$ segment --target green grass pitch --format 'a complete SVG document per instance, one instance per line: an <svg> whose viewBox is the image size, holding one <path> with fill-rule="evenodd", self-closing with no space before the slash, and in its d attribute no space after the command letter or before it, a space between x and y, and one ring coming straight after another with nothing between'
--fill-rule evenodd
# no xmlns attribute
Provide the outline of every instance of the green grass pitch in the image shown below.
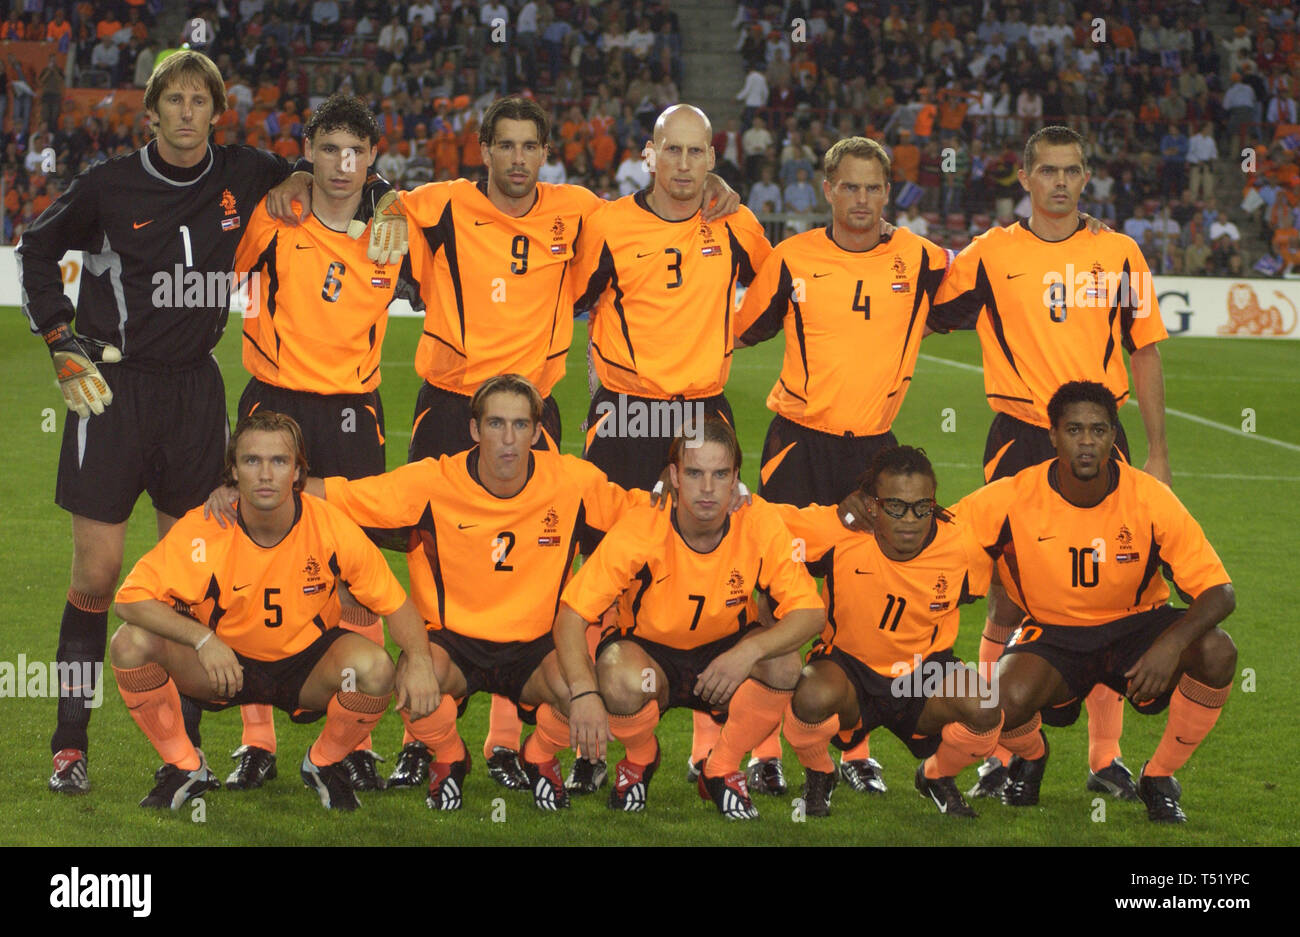
<svg viewBox="0 0 1300 937"><path fill-rule="evenodd" d="M1300 390L1297 345L1284 341L1177 339L1163 344L1175 490L1199 520L1234 578L1239 608L1226 624L1240 651L1237 685L1216 729L1180 774L1189 824L1172 830L1148 824L1141 805L1104 803L1104 817L1085 788L1087 739L1084 724L1051 731L1052 753L1039 808L1015 810L981 802L975 823L942 817L912 789L913 758L887 731L873 734L873 754L883 763L890 792L876 799L838 789L830 818L797 822L793 804L803 773L787 748L788 797L757 799L761 821L728 824L683 781L690 731L689 712L672 710L659 727L665 757L644 815L621 815L605 809L603 792L558 815L537 814L528 795L503 791L487 779L479 751L486 724L487 697L474 699L460 726L475 759L462 812L435 816L413 791L363 795L364 809L347 817L327 814L295 775L316 728L292 725L279 713L280 777L258 792L208 794L200 816L188 806L175 815L141 810L135 804L149 789L158 758L125 711L107 670L104 704L92 717L91 794L82 798L55 797L46 791L54 700L0 698L0 840L6 844L197 845L359 844L914 845L1212 845L1297 843L1299 759L1296 742L1297 630L1291 590L1300 525L1300 428L1292 401ZM71 553L68 518L51 500L64 411L45 355L17 309L0 309L0 395L5 466L0 476L0 564L9 571L0 581L0 662L53 660ZM971 334L928 337L895 430L900 440L925 446L938 467L940 500L952 502L981 482L979 463L991 414L983 398L977 341ZM780 366L780 339L737 353L728 389L745 453L744 479L755 488L758 454L769 417L763 402ZM411 363L420 328L417 319L394 319L389 328L383 363L390 467L403 462L417 382ZM578 324L566 379L557 392L565 426L564 451L578 453L586 400L583 325ZM239 739L239 719L234 712L204 715L205 751L222 777ZM1126 761L1136 771L1155 747L1165 718L1143 718L1127 710L1123 742ZM218 349L232 414L244 383L237 320ZM153 510L145 497L130 523L126 567L154 542ZM957 651L973 660L985 610L982 601L964 609ZM376 747L391 763L400 745L401 723L391 711L376 729ZM1146 447L1136 407L1123 410L1138 465ZM389 561L405 584L405 563L393 554ZM1239 431L1253 414L1253 431Z"/></svg>

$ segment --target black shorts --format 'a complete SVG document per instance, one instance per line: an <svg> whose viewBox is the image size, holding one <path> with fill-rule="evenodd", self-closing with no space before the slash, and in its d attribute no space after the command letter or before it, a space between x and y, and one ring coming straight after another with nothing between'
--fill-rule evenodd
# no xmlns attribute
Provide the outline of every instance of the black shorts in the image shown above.
<svg viewBox="0 0 1300 937"><path fill-rule="evenodd" d="M333 628L326 631L309 646L296 654L276 661L259 661L234 652L243 670L243 686L233 698L221 700L194 699L204 710L219 711L232 706L250 704L268 704L288 712L294 722L313 722L325 715L325 711L301 710L298 703L302 688L313 670L333 644L345 635L354 633L341 628Z"/></svg>
<svg viewBox="0 0 1300 937"><path fill-rule="evenodd" d="M984 459L984 471L986 482L1014 475L1027 468L1055 458L1056 454L1047 429L1018 420L1004 413L997 413L991 425L987 438ZM1118 426L1112 457L1130 463L1129 447L1125 431L1121 422Z"/></svg>
<svg viewBox="0 0 1300 937"><path fill-rule="evenodd" d="M428 632L429 641L441 647L464 675L467 685L466 695L460 704L460 713L464 711L470 697L481 691L504 697L515 703L522 721L535 724L535 710L523 707L519 701L525 685L554 647L553 636L549 633L530 641L500 642L467 637L445 629L435 629Z"/></svg>
<svg viewBox="0 0 1300 937"><path fill-rule="evenodd" d="M292 417L299 425L303 433L310 475L317 477L341 476L352 479L381 474L385 471L385 426L382 402L378 391L360 394L324 395L275 387L253 377L245 388L238 404L238 416L242 418L258 409L280 412Z"/></svg>
<svg viewBox="0 0 1300 937"><path fill-rule="evenodd" d="M858 479L879 450L897 445L897 439L892 432L871 436L833 435L803 426L778 414L774 416L769 426L763 448L758 493L767 500L802 507L812 504L836 505L853 490Z"/></svg>
<svg viewBox="0 0 1300 937"><path fill-rule="evenodd" d="M719 415L734 427L731 407L724 394L692 400L677 399L663 400L620 394L600 386L593 395L587 418L587 430L584 457L601 469L611 481L629 489L651 490L667 465L670 446L684 419Z"/></svg>
<svg viewBox="0 0 1300 937"><path fill-rule="evenodd" d="M834 646L827 652L824 645L817 644L809 654L808 661L828 660L840 667L853 685L857 699L861 722L847 740L839 733L830 742L842 751L852 750L877 727L884 726L905 744L916 758L928 758L936 752L942 739L940 734L917 736L915 730L929 697L911 692L912 682L910 676L901 677L901 685L909 692L903 693L895 691L896 679L880 675L857 658ZM950 649L930 653L922 662L921 667L936 666L946 668L963 665Z"/></svg>
<svg viewBox="0 0 1300 937"><path fill-rule="evenodd" d="M1030 653L1045 659L1062 675L1074 700L1044 712L1044 720L1050 725L1070 725L1079 714L1079 703L1098 684L1104 684L1122 695L1126 694L1128 682L1124 675L1161 635L1178 621L1187 610L1166 605L1097 626L1064 626L1036 623L1027 619L1009 640L1003 654ZM1156 714L1167 708L1172 692L1173 686L1156 699L1134 707L1143 714Z"/></svg>
<svg viewBox="0 0 1300 937"><path fill-rule="evenodd" d="M228 435L224 385L216 361L211 356L189 368L164 372L145 371L124 363L98 366L113 393L113 401L102 414L83 419L70 411L65 423L56 486L55 503L71 513L112 525L127 521L141 492L148 491L156 510L177 518L204 502L221 480Z"/></svg>
<svg viewBox="0 0 1300 937"><path fill-rule="evenodd" d="M678 649L644 639L634 633L622 633L615 631L602 637L597 646L595 656L597 660L606 649L615 642L628 641L641 647L664 673L668 683L668 702L661 707L661 713L675 707L684 707L710 714L717 723L725 722L727 707L714 707L694 693L694 688L699 676L715 658L735 646L749 629L745 628L733 634L713 642L690 649Z"/></svg>
<svg viewBox="0 0 1300 937"><path fill-rule="evenodd" d="M469 431L471 397L433 386L425 381L417 394L411 440L408 452L408 462L456 454L467 451L476 445ZM561 420L558 405L553 396L544 398L542 420L543 432L534 448L540 450L553 449L558 451L561 438Z"/></svg>

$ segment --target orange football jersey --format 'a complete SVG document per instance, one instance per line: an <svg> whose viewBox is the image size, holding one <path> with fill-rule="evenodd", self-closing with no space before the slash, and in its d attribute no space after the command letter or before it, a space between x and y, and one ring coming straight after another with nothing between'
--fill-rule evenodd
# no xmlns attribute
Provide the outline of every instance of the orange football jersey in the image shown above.
<svg viewBox="0 0 1300 937"><path fill-rule="evenodd" d="M769 409L803 426L834 435L872 436L887 432L900 409L912 377L927 316L948 261L945 250L901 227L870 251L851 252L834 243L829 229L814 229L788 238L777 245L746 292L737 320L736 335L752 346L785 329L785 353L781 374L766 400Z"/></svg>
<svg viewBox="0 0 1300 937"><path fill-rule="evenodd" d="M578 458L549 451L532 451L529 480L514 498L497 498L477 480L478 447L457 455L418 461L381 475L352 480L336 477L324 480L328 502L367 528L392 529L411 528L407 555L413 600L431 627L444 627L460 635L500 642L533 640L551 631L561 591L568 578L577 546L576 536L584 522L606 531L623 512L649 501L647 492L625 490L609 481L597 467Z"/></svg>
<svg viewBox="0 0 1300 937"><path fill-rule="evenodd" d="M180 518L165 537L138 561L116 595L116 602L127 603L153 599L170 605L212 629L234 651L260 661L280 660L304 650L326 631L338 625L340 613L339 584L344 582L358 601L381 616L393 613L407 598L376 546L341 511L307 494L298 497L298 511L290 532L274 547L262 547L250 538L241 522L221 528L215 519L204 520L201 506Z"/></svg>
<svg viewBox="0 0 1300 937"><path fill-rule="evenodd" d="M1063 383L1082 379L1104 384L1122 406L1130 390L1121 347L1130 352L1168 337L1159 312L1150 271L1135 241L1117 232L1088 233L1082 221L1076 233L1058 243L1041 240L1022 222L981 234L954 259L938 292L928 325L936 331L974 327L980 337L987 398L992 409L1033 425L1048 427L1046 404Z"/></svg>
<svg viewBox="0 0 1300 937"><path fill-rule="evenodd" d="M1224 567L1198 524L1169 488L1155 478L1120 461L1111 461L1111 490L1100 504L1090 508L1075 507L1060 494L1056 479L1058 462L1054 459L992 483L963 498L952 509L990 556L996 558L1016 602L1036 622L1057 625L1082 626L1098 625L1165 605L1171 593L1161 574L1162 562L1171 568L1174 581L1183 592L1195 597L1211 587L1231 582Z"/></svg>
<svg viewBox="0 0 1300 937"><path fill-rule="evenodd" d="M912 672L917 659L953 647L960 619L959 607L987 593L994 561L976 543L969 529L953 516L936 518L930 537L919 554L907 561L892 560L881 551L875 536L845 529L839 520L836 507L814 505L801 509L788 505L776 505L791 534L805 543L807 561L827 561L825 596L828 624L821 637L826 645L840 648L883 676L893 677Z"/></svg>
<svg viewBox="0 0 1300 937"><path fill-rule="evenodd" d="M726 532L718 546L708 554L699 553L687 545L676 528L675 511L644 508L632 512L616 523L565 589L560 599L588 622L596 622L613 601L618 600L620 630L669 647L688 649L714 642L732 634L753 620L748 601L756 587L771 594L775 616L779 619L795 609L822 609L821 598L804 565L792 559L792 538L773 506L756 497L752 504L729 515Z"/></svg>
<svg viewBox="0 0 1300 937"><path fill-rule="evenodd" d="M735 283L749 285L771 250L758 221L747 207L713 222L704 222L701 212L679 222L666 221L651 211L642 192L606 204L591 218L580 243L575 275L578 308L592 307L590 329L594 366L601 385L613 391L658 399L707 397L721 393L729 373L734 341Z"/></svg>
<svg viewBox="0 0 1300 937"><path fill-rule="evenodd" d="M296 227L270 219L264 198L254 211L236 252L235 269L241 279L255 273L249 284L257 290L243 321L243 364L251 375L268 384L286 389L323 394L356 394L371 391L380 384L380 360L390 304L402 289L409 290L409 266L402 264L375 265L367 258L368 236L354 240L346 233L329 229L314 215Z"/></svg>
<svg viewBox="0 0 1300 937"><path fill-rule="evenodd" d="M411 228L410 262L425 306L424 330L416 351L415 370L432 385L469 397L488 379L501 373L519 373L531 380L546 397L562 377L573 332L573 300L570 265L579 233L603 200L581 186L538 183L536 203L523 217L508 216L496 208L486 194L486 184L461 179L427 184L399 195Z"/></svg>

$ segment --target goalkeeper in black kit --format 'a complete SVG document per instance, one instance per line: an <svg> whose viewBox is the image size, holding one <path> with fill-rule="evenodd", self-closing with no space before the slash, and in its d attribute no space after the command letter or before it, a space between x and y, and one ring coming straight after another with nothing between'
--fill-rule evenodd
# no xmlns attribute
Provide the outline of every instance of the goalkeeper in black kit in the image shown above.
<svg viewBox="0 0 1300 937"><path fill-rule="evenodd" d="M199 53L185 49L166 58L149 79L143 102L155 136L146 147L85 170L24 234L16 250L23 309L32 331L45 337L68 408L56 482L56 503L72 514L73 565L56 655L62 672L98 676L104 659L108 610L122 566L127 521L141 492L149 491L160 539L182 514L203 502L220 478L228 430L223 381L213 354L228 319L235 249L248 218L263 196L291 177L286 160L244 145L214 146L208 138L227 101L224 83L215 63ZM49 790L72 794L88 792L88 723L95 686L61 686L52 748L54 767ZM358 236L373 212L371 259L405 252L406 219L394 210L392 189L381 180L370 187ZM289 220L291 199L309 210L310 174L301 172L273 195L273 213ZM65 297L58 262L69 250L85 252L77 306Z"/></svg>

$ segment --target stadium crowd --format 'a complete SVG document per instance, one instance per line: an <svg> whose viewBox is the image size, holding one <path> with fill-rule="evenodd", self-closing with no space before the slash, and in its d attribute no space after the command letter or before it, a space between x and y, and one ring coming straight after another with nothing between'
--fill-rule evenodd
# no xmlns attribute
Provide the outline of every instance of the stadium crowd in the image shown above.
<svg viewBox="0 0 1300 937"><path fill-rule="evenodd" d="M1092 213L1138 239L1156 272L1228 275L1250 268L1274 275L1300 262L1300 125L1296 97L1300 73L1300 20L1287 3L1237 3L1232 31L1213 30L1203 7L1144 2L954 3L791 0L783 5L746 0L737 4L735 48L747 74L738 94L741 120L714 122L719 171L757 212L784 213L789 231L808 226L789 215L825 216L819 158L834 141L858 133L883 141L894 161L894 209L901 224L956 249L990 225L1026 216L1029 201L1016 180L1019 141L1043 123L1065 122L1085 132L1093 176L1083 203ZM583 183L605 198L626 194L647 184L640 153L656 114L681 99L682 49L679 19L666 2L517 1L475 4L246 0L191 4L180 35L161 32L158 0L93 4L0 2L0 40L50 43L73 59L74 85L142 89L160 50L185 42L210 54L227 77L231 108L218 126L217 142L246 142L295 158L307 114L333 91L353 91L370 101L382 123L380 172L404 185L483 173L476 138L481 110L496 95L523 90L553 116L553 154L542 179ZM90 110L70 107L57 57L37 74L7 54L0 83L0 167L4 180L4 241L11 244L79 170L146 142L145 119L111 99ZM1255 154L1240 186L1228 183L1246 146ZM1264 256L1241 251L1241 236L1257 238ZM57 154L56 172L48 173L47 147Z"/></svg>

